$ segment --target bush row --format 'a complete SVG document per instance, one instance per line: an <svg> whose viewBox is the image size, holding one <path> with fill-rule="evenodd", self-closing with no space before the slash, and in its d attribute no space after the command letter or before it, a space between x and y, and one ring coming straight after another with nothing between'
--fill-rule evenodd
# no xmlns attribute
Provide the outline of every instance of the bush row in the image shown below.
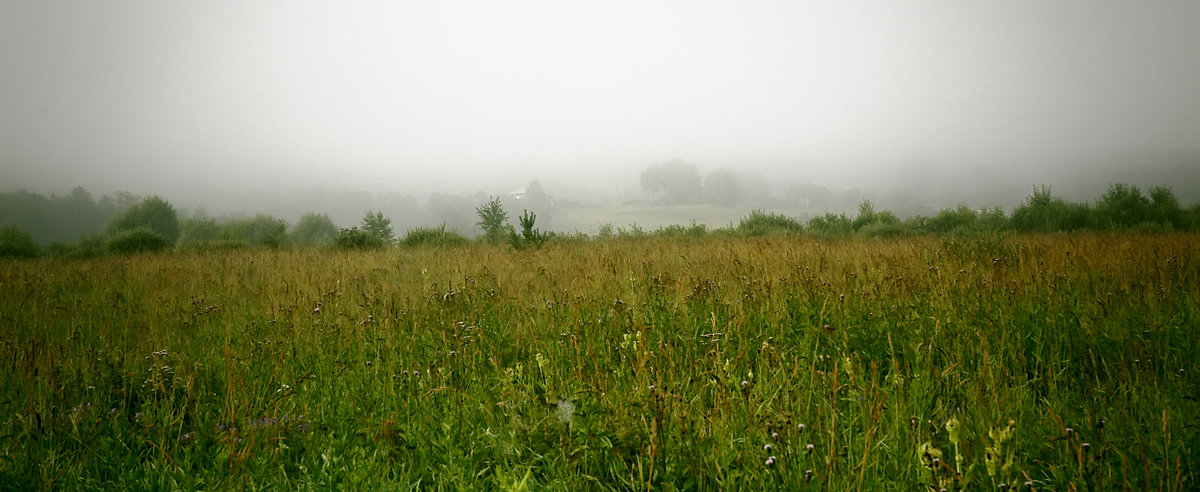
<svg viewBox="0 0 1200 492"><path fill-rule="evenodd" d="M902 219L887 210L876 210L872 202L863 200L856 215L826 213L804 220L758 209L726 228L711 229L702 224L672 225L648 232L635 224L615 228L610 224L601 225L597 234L567 236L536 230L532 213L521 216L521 233L503 223L508 215L495 200L478 210L481 226L490 231L478 240L494 245L507 229L509 242L514 248L537 247L548 241L654 237L681 238L721 235L745 237L771 235L807 235L822 238L975 233L992 231L1045 232L1088 230L1191 230L1200 227L1200 203L1185 208L1168 187L1151 187L1146 195L1138 187L1115 183L1095 202L1070 202L1052 195L1050 187L1039 187L1008 215L1000 207L976 209L964 205L942 210L932 217L916 216ZM250 247L314 246L347 249L370 249L398 243L408 247L451 247L472 241L445 226L412 229L401 238L394 237L390 220L379 211L367 212L359 226L339 230L326 214L308 213L289 229L287 221L264 214L219 222L209 218L192 218L179 221L172 205L153 195L113 218L101 232L83 237L73 243L52 243L46 252L54 256L79 257L160 251L175 248L185 251L236 249ZM0 257L31 258L44 253L32 237L13 224L0 229Z"/></svg>

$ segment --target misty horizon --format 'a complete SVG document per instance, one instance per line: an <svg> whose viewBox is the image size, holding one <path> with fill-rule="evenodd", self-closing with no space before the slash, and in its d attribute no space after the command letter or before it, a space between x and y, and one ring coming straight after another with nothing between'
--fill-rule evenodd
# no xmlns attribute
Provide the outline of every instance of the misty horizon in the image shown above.
<svg viewBox="0 0 1200 492"><path fill-rule="evenodd" d="M165 196L184 207L220 210L221 203L246 202L253 214L256 198L320 192L410 196L423 203L432 193L501 195L537 179L554 195L587 203L619 203L637 194L638 174L653 164L680 158L706 173L726 169L782 187L797 182L884 199L904 195L927 207L1016 205L1036 186L1047 184L1071 198L1096 197L1109 182L1173 186L1183 200L1197 200L1200 139L1200 34L1193 27L1200 5L1192 2L1091 2L1082 6L1036 2L895 4L868 2L739 4L642 2L585 4L460 2L332 5L315 2L169 4L17 2L0 5L0 168L4 191L24 189L52 194L83 185L97 196L121 190ZM1141 174L1144 164L1169 171Z"/></svg>

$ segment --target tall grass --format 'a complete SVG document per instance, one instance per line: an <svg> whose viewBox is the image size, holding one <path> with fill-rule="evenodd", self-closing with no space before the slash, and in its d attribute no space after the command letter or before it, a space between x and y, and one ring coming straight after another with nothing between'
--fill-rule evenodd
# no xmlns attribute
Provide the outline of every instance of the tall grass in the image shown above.
<svg viewBox="0 0 1200 492"><path fill-rule="evenodd" d="M0 263L0 488L455 488L644 489L648 488L985 489L1005 485L1055 489L1188 489L1197 477L1200 271L1195 233L1105 234L818 240L800 237L613 238L605 241L550 243L538 250L480 246L367 250L240 250Z"/></svg>

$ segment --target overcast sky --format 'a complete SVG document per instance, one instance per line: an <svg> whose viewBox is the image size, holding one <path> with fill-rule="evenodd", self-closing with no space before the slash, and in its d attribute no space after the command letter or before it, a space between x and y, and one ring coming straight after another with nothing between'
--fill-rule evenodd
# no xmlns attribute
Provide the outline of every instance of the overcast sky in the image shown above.
<svg viewBox="0 0 1200 492"><path fill-rule="evenodd" d="M436 187L463 179L472 190L503 191L527 181L603 180L622 173L635 176L649 164L679 157L705 167L771 168L817 180L884 173L914 158L1001 169L1034 169L1080 153L1147 148L1197 148L1200 133L1200 1L844 1L816 2L494 1L339 2L313 1L0 1L0 17L0 188L86 185L99 191L121 189L150 193L183 187L323 186L384 191L424 182Z"/></svg>

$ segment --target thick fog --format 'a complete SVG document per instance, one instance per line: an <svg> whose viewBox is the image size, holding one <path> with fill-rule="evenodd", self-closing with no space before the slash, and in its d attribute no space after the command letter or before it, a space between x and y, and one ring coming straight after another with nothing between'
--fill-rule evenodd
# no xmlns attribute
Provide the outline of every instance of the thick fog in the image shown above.
<svg viewBox="0 0 1200 492"><path fill-rule="evenodd" d="M1168 186L1199 181L1200 115L1200 1L654 2L318 2L314 1L80 2L8 0L0 6L0 188L63 192L79 184L99 194L117 190L162 195L189 207L253 202L254 197L302 196L306 192L395 194L425 200L431 192L503 194L537 180L558 197L605 203L637 197L639 175L651 164L683 159L705 173L730 169L774 194L785 182L913 197L922 203L1018 201L1036 184L1052 184L1061 191L1083 181L1092 197L1109 181L1149 179L1138 167L1153 166Z"/></svg>

